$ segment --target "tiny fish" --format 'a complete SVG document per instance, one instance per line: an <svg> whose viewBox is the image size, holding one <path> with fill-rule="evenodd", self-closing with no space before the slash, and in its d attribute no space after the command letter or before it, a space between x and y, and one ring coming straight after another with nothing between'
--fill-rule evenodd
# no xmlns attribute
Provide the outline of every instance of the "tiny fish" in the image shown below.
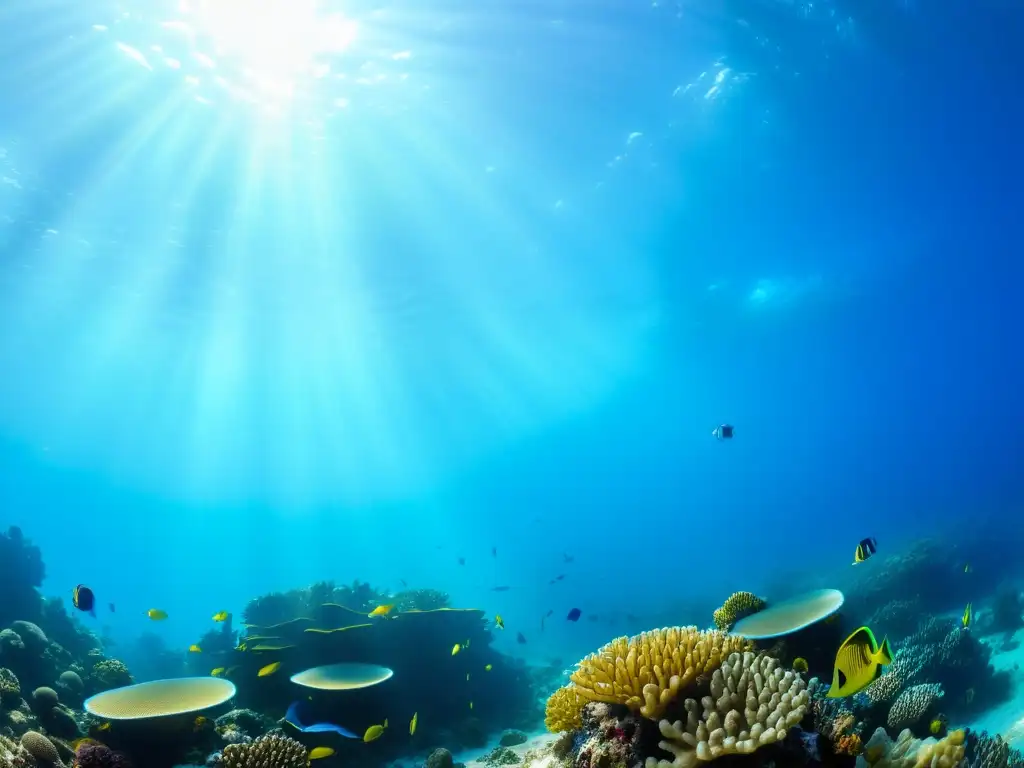
<svg viewBox="0 0 1024 768"><path fill-rule="evenodd" d="M363 741L367 743L379 738L383 733L388 724L386 719L384 725L372 725L364 732Z"/></svg>
<svg viewBox="0 0 1024 768"><path fill-rule="evenodd" d="M469 704L469 709L472 710L473 710L474 706L472 701L470 701Z"/></svg>
<svg viewBox="0 0 1024 768"><path fill-rule="evenodd" d="M192 653L201 653L202 651L201 647L197 644L192 644L189 648L189 652Z"/></svg>
<svg viewBox="0 0 1024 768"><path fill-rule="evenodd" d="M102 732L109 731L111 727L111 722L105 722L97 727L97 730Z"/></svg>
<svg viewBox="0 0 1024 768"><path fill-rule="evenodd" d="M151 620L158 621L164 620L168 618L168 615L164 610L152 608L147 611L147 615Z"/></svg>
<svg viewBox="0 0 1024 768"><path fill-rule="evenodd" d="M111 602L110 604L109 602L109 609L111 613L115 612L115 604Z"/></svg>
<svg viewBox="0 0 1024 768"><path fill-rule="evenodd" d="M861 540L858 544L855 550L855 554L853 564L859 564L865 561L877 552L877 543L876 538L870 537Z"/></svg>
<svg viewBox="0 0 1024 768"><path fill-rule="evenodd" d="M575 560L573 556L566 553L563 553L563 561L566 563L571 563Z"/></svg>
<svg viewBox="0 0 1024 768"><path fill-rule="evenodd" d="M560 574L554 578L548 583L550 584L554 584L557 582L564 580L565 576L564 574Z"/></svg>
<svg viewBox="0 0 1024 768"><path fill-rule="evenodd" d="M580 618L582 613L580 609L574 607L568 612L567 619L568 621L575 622Z"/></svg>
<svg viewBox="0 0 1024 768"><path fill-rule="evenodd" d="M503 619L499 613L495 617L495 623L498 628L504 630L505 626Z"/></svg>
<svg viewBox="0 0 1024 768"><path fill-rule="evenodd" d="M972 571L970 563L969 562L965 564L964 569L964 573L971 573Z"/></svg>
<svg viewBox="0 0 1024 768"><path fill-rule="evenodd" d="M453 656L457 655L460 651L462 647L459 643L455 643L450 654Z"/></svg>
<svg viewBox="0 0 1024 768"><path fill-rule="evenodd" d="M368 615L368 617L385 616L389 615L394 607L394 604L387 604L385 605L379 605L372 610Z"/></svg>
<svg viewBox="0 0 1024 768"><path fill-rule="evenodd" d="M214 677L217 677L224 674L225 668L221 667L217 667L212 670L210 674Z"/></svg>
<svg viewBox="0 0 1024 768"><path fill-rule="evenodd" d="M308 756L310 760L314 760L331 756L335 754L335 750L329 747L322 746L312 749Z"/></svg>
<svg viewBox="0 0 1024 768"><path fill-rule="evenodd" d="M458 563L460 566L464 566L466 561L464 557L459 557L458 559Z"/></svg>
<svg viewBox="0 0 1024 768"><path fill-rule="evenodd" d="M510 590L512 588L509 586L495 586L497 587L493 587L491 591L498 592L505 592Z"/></svg>
<svg viewBox="0 0 1024 768"><path fill-rule="evenodd" d="M466 681L468 682L470 679L470 674L468 671L466 674Z"/></svg>
<svg viewBox="0 0 1024 768"><path fill-rule="evenodd" d="M961 621L964 628L969 628L972 621L973 613L972 608L972 604L968 602L962 617Z"/></svg>
<svg viewBox="0 0 1024 768"><path fill-rule="evenodd" d="M524 635L520 632L518 632L517 635L517 642L520 644L526 644L527 641Z"/></svg>
<svg viewBox="0 0 1024 768"><path fill-rule="evenodd" d="M263 677L271 675L275 673L281 666L281 662L274 662L261 668L258 672L258 677Z"/></svg>
<svg viewBox="0 0 1024 768"><path fill-rule="evenodd" d="M417 726L418 718L418 712L415 712L411 719L409 727L409 732L410 736L414 735Z"/></svg>
<svg viewBox="0 0 1024 768"><path fill-rule="evenodd" d="M403 579L399 579L399 581L402 587L406 587L408 586L406 581Z"/></svg>
<svg viewBox="0 0 1024 768"><path fill-rule="evenodd" d="M73 591L73 603L74 607L95 617L95 599L92 590L86 586L80 584L75 587Z"/></svg>
<svg viewBox="0 0 1024 768"><path fill-rule="evenodd" d="M207 725L209 721L205 716L200 715L195 718L194 723L194 731L200 731Z"/></svg>
<svg viewBox="0 0 1024 768"><path fill-rule="evenodd" d="M485 665L484 669L489 672L490 671L493 669L493 665L489 663L490 664Z"/></svg>
<svg viewBox="0 0 1024 768"><path fill-rule="evenodd" d="M497 557L497 549L496 547L492 547L491 551L492 555L492 557Z"/></svg>
<svg viewBox="0 0 1024 768"><path fill-rule="evenodd" d="M212 616L212 620L216 622L223 622L227 620L230 614L226 611L221 611L216 613Z"/></svg>

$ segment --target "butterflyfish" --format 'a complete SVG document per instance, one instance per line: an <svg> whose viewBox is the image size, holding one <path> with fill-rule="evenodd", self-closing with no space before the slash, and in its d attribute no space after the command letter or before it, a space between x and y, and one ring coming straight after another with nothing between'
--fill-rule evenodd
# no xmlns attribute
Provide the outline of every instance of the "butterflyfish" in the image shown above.
<svg viewBox="0 0 1024 768"><path fill-rule="evenodd" d="M415 712L411 719L409 726L409 732L410 736L414 735L417 726L418 718L418 712Z"/></svg>
<svg viewBox="0 0 1024 768"><path fill-rule="evenodd" d="M394 607L394 604L387 604L385 605L379 605L372 610L367 617L388 616Z"/></svg>
<svg viewBox="0 0 1024 768"><path fill-rule="evenodd" d="M274 662L261 668L258 672L258 677L263 677L271 675L275 673L281 666L281 662Z"/></svg>
<svg viewBox="0 0 1024 768"><path fill-rule="evenodd" d="M221 667L217 667L212 670L210 674L214 677L217 677L224 674L225 668Z"/></svg>
<svg viewBox="0 0 1024 768"><path fill-rule="evenodd" d="M222 611L215 613L212 617L213 622L223 622L227 620L230 614L226 611Z"/></svg>
<svg viewBox="0 0 1024 768"><path fill-rule="evenodd" d="M961 621L964 628L969 628L973 617L972 604L968 602L962 617Z"/></svg>
<svg viewBox="0 0 1024 768"><path fill-rule="evenodd" d="M568 613L567 618L568 621L575 622L580 618L581 614L581 609L573 607Z"/></svg>
<svg viewBox="0 0 1024 768"><path fill-rule="evenodd" d="M500 629L504 630L505 626L502 616L499 614L495 616L495 625Z"/></svg>
<svg viewBox="0 0 1024 768"><path fill-rule="evenodd" d="M485 671L490 671L493 669L493 665L492 664L488 664L484 666Z"/></svg>
<svg viewBox="0 0 1024 768"><path fill-rule="evenodd" d="M201 653L202 651L201 647L197 644L192 644L189 648L189 652L192 653Z"/></svg>
<svg viewBox="0 0 1024 768"><path fill-rule="evenodd" d="M868 537L860 541L856 547L853 564L858 564L865 561L877 552L877 540L873 537Z"/></svg>
<svg viewBox="0 0 1024 768"><path fill-rule="evenodd" d="M147 611L147 615L151 620L158 621L164 620L168 618L168 613L160 609L152 608Z"/></svg>
<svg viewBox="0 0 1024 768"><path fill-rule="evenodd" d="M826 694L827 698L841 698L850 696L862 690L882 674L882 667L892 664L892 653L886 637L879 646L872 632L868 627L859 627L841 645L836 655L832 685Z"/></svg>
<svg viewBox="0 0 1024 768"><path fill-rule="evenodd" d="M72 601L75 608L88 613L95 618L95 599L94 594L91 589L84 585L79 584L75 587L73 591Z"/></svg>
<svg viewBox="0 0 1024 768"><path fill-rule="evenodd" d="M450 654L453 656L457 655L460 651L462 647L459 643L455 643Z"/></svg>
<svg viewBox="0 0 1024 768"><path fill-rule="evenodd" d="M381 736L387 726L387 721L386 719L384 725L372 725L366 729L363 738L363 742L368 743L375 740Z"/></svg>
<svg viewBox="0 0 1024 768"><path fill-rule="evenodd" d="M314 760L331 756L335 754L335 750L329 747L321 746L322 747L317 747L310 751L308 757L310 760Z"/></svg>
<svg viewBox="0 0 1024 768"><path fill-rule="evenodd" d="M300 718L300 707L304 706L304 702L296 701L289 706L284 719L288 723L303 733L322 733L333 732L345 738L354 739L359 739L358 735L334 723L317 723L306 725L303 724Z"/></svg>

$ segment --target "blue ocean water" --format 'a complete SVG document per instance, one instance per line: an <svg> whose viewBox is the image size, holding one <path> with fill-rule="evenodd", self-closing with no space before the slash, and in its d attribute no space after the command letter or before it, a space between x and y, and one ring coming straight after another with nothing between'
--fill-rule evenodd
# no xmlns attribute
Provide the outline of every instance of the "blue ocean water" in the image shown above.
<svg viewBox="0 0 1024 768"><path fill-rule="evenodd" d="M848 565L854 543L870 534L891 549L926 535L982 536L986 569L1019 570L1022 435L1021 170L1020 41L1024 7L1005 2L876 2L392 3L256 9L223 4L12 2L0 12L0 440L0 523L18 525L44 552L47 594L66 596L81 582L118 608L95 621L118 639L153 630L185 649L218 610L239 611L251 597L324 579L442 588L460 605L501 612L529 641L502 634L496 647L531 660L574 660L615 634L688 621L735 589L799 590ZM725 421L737 427L733 441L715 441L711 430ZM599 621L564 622L572 606ZM154 606L172 617L157 625L144 616Z"/></svg>

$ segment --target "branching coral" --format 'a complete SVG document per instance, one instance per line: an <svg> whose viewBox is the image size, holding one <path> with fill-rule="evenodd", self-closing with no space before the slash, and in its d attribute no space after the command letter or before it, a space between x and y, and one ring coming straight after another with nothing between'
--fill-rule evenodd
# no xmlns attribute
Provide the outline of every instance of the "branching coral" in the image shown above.
<svg viewBox="0 0 1024 768"><path fill-rule="evenodd" d="M91 676L98 690L108 690L133 684L134 680L126 666L121 661L114 659L109 659L98 662L93 667Z"/></svg>
<svg viewBox="0 0 1024 768"><path fill-rule="evenodd" d="M306 748L296 740L278 734L269 734L260 737L249 743L228 745L223 750L219 763L222 768L295 768L304 768L309 765Z"/></svg>
<svg viewBox="0 0 1024 768"><path fill-rule="evenodd" d="M990 736L985 730L980 733L968 729L966 737L966 748L964 768L1024 768L1024 756L1019 750L1012 748L1000 735Z"/></svg>
<svg viewBox="0 0 1024 768"><path fill-rule="evenodd" d="M652 630L630 638L622 637L616 639L579 663L570 680L583 700L625 705L651 719L659 718L681 690L692 684L700 676L714 672L729 654L749 650L752 646L748 640L716 631L703 631L691 626Z"/></svg>
<svg viewBox="0 0 1024 768"><path fill-rule="evenodd" d="M545 711L545 725L549 732L555 733L575 730L581 727L581 709L583 704L577 691L573 686L565 686L556 690L547 700Z"/></svg>
<svg viewBox="0 0 1024 768"><path fill-rule="evenodd" d="M658 746L676 756L672 762L651 757L646 760L646 768L690 768L728 754L750 754L760 747L782 740L790 728L798 724L806 712L809 702L806 684L796 672L783 669L777 660L769 656L733 653L712 676L709 695L700 700L688 699L683 703L687 713L687 722L660 720L659 727L664 739Z"/></svg>
<svg viewBox="0 0 1024 768"><path fill-rule="evenodd" d="M941 685L937 684L918 684L905 689L895 700L888 714L887 721L888 726L896 731L906 728L910 728L925 718L935 703L940 698L944 695Z"/></svg>
<svg viewBox="0 0 1024 768"><path fill-rule="evenodd" d="M21 692L20 683L17 677L11 670L4 668L0 668L0 703L7 706L16 705L19 701L21 697Z"/></svg>
<svg viewBox="0 0 1024 768"><path fill-rule="evenodd" d="M751 592L741 591L732 594L721 607L714 611L713 618L715 624L721 631L729 631L734 623L740 619L762 610L767 606L766 602Z"/></svg>

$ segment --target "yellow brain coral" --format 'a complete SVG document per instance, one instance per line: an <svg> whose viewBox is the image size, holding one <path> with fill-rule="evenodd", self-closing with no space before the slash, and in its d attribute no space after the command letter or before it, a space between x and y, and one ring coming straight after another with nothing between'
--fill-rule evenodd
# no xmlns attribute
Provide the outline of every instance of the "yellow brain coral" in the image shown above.
<svg viewBox="0 0 1024 768"><path fill-rule="evenodd" d="M555 691L548 699L545 712L545 724L548 730L553 733L576 730L582 727L581 713L583 704L575 688L571 686L565 686Z"/></svg>
<svg viewBox="0 0 1024 768"><path fill-rule="evenodd" d="M753 647L750 641L714 630L704 631L691 626L656 629L630 638L619 637L580 662L570 678L582 700L626 705L650 719L658 719L681 690L692 684L699 677L714 672L731 653L748 651Z"/></svg>
<svg viewBox="0 0 1024 768"><path fill-rule="evenodd" d="M723 631L729 631L734 623L740 619L762 610L767 606L766 602L751 592L742 591L733 593L713 615L713 621L718 628Z"/></svg>

